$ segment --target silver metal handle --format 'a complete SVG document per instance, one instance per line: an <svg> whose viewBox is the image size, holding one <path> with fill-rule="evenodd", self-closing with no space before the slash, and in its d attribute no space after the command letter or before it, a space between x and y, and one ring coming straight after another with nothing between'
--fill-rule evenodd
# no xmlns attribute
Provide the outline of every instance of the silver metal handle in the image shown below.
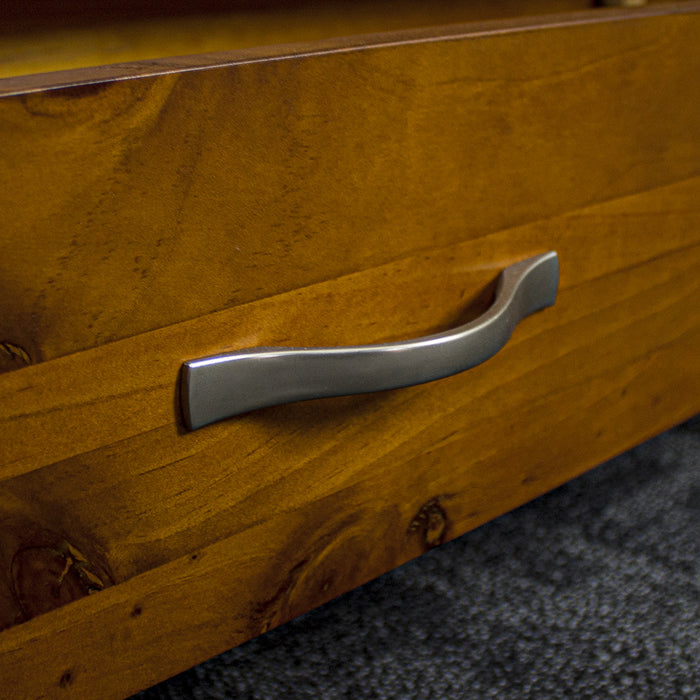
<svg viewBox="0 0 700 700"><path fill-rule="evenodd" d="M556 252L549 252L512 265L504 269L499 278L494 302L485 313L473 321L445 332L400 342L346 347L289 348L285 347L260 347L189 361L182 368L181 395L184 419L188 429L193 430L222 419L263 407L308 399L366 393L415 385L447 377L478 365L497 353L507 342L519 321L538 310L552 305L556 298L559 275L558 259Z"/></svg>

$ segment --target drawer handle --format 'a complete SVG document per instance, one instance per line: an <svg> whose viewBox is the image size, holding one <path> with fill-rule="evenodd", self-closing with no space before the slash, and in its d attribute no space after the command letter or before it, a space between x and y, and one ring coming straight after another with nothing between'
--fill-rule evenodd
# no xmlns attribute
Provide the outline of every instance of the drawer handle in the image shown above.
<svg viewBox="0 0 700 700"><path fill-rule="evenodd" d="M184 362L181 381L181 401L186 426L193 430L222 419L263 407L308 399L356 394L406 387L447 377L478 365L497 353L507 342L519 321L538 310L552 305L556 298L559 274L557 253L549 252L514 264L504 269L499 278L494 302L486 312L475 320L445 332L393 343L342 347L314 347L310 348L264 347L248 349Z"/></svg>

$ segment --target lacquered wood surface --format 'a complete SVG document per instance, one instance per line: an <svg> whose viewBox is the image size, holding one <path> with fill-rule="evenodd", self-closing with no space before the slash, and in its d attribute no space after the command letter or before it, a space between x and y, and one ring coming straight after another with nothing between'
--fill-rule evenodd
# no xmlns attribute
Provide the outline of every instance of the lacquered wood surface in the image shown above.
<svg viewBox="0 0 700 700"><path fill-rule="evenodd" d="M99 88L0 100L3 132L16 177L3 174L3 342L26 353L0 379L0 663L3 681L21 697L122 697L254 636L520 504L697 412L700 393L700 198L697 13L602 22L549 23L541 29L491 31L486 36L384 47L135 80ZM184 359L252 345L356 344L423 335L477 315L489 304L498 271L511 262L551 249L561 256L561 285L557 305L523 321L504 350L480 367L437 383L391 392L270 408L186 434L176 401L178 368Z"/></svg>
<svg viewBox="0 0 700 700"><path fill-rule="evenodd" d="M698 119L692 98L698 70L696 14L646 16L615 10L608 21L550 19L545 40L539 40L533 22L520 31L511 24L471 36L467 29L413 38L406 45L351 49L236 65L29 94L0 100L0 127L3 168L0 172L0 270L3 287L0 341L22 349L35 363L428 250L677 180L695 173Z"/></svg>
<svg viewBox="0 0 700 700"><path fill-rule="evenodd" d="M31 417L14 416L18 431L7 444L20 445L23 430L34 435L35 444L50 442L51 425L39 416L56 416L57 426L70 426L74 441L55 436L56 455L76 455L2 482L3 521L3 572L11 569L8 557L30 547L42 547L46 558L67 542L84 557L86 570L108 589L1 633L0 650L7 675L32 695L43 687L58 687L67 672L78 696L99 686L106 697L137 689L256 634L526 500L695 412L700 388L697 358L700 345L697 311L699 249L697 179L495 236L523 249L553 243L562 256L562 289L556 307L526 321L503 352L481 367L440 383L390 393L269 409L185 436L178 427L171 399L179 359L167 341L180 339L184 353L208 346L195 330L223 343L236 317L227 312L142 339L113 344L3 376L1 387L11 407L18 397L7 389L21 380L25 393L44 385L36 373L53 367L53 380L85 385L94 398L76 407L47 402ZM379 326L406 327L409 305L376 303L376 283L398 279L380 269L254 304L249 323L290 319L267 333L266 342L314 332L325 342L333 333L327 319L340 308L363 336ZM421 319L426 278L446 279L458 297L463 285L443 264L475 259L458 251L406 261L399 287L409 298L421 299L417 312ZM22 619L23 611L5 587L4 625ZM593 223L602 234L586 255L578 252ZM423 527L426 509L445 521L438 533ZM46 654L39 676L26 674L37 650ZM134 372L147 386L123 389L120 379ZM106 668L102 650L83 651L86 638L111 650ZM75 572L75 597L90 588ZM480 272L483 289L495 271Z"/></svg>
<svg viewBox="0 0 700 700"><path fill-rule="evenodd" d="M129 61L138 61L303 41L307 42L334 37L500 18L590 9L591 0L433 0L428 3L417 0L325 0L321 2L201 2L136 3L78 2L73 5L66 0L38 8L32 3L5 0L0 28L0 78Z"/></svg>

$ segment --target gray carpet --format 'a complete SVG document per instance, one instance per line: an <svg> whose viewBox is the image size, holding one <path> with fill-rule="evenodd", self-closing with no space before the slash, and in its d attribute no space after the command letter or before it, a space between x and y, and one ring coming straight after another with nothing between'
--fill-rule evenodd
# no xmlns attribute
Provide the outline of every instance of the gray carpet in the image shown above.
<svg viewBox="0 0 700 700"><path fill-rule="evenodd" d="M615 459L556 490L292 622L134 697L142 700L181 698L211 699L424 698L631 698L700 698L700 416Z"/></svg>

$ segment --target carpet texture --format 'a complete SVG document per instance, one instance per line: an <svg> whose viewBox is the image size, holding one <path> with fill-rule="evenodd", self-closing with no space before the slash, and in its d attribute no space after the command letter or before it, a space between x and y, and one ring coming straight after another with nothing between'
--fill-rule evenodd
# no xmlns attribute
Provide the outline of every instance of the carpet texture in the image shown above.
<svg viewBox="0 0 700 700"><path fill-rule="evenodd" d="M627 698L700 699L700 417L695 418L544 496L296 620L140 694L133 700L200 699L436 698Z"/></svg>

